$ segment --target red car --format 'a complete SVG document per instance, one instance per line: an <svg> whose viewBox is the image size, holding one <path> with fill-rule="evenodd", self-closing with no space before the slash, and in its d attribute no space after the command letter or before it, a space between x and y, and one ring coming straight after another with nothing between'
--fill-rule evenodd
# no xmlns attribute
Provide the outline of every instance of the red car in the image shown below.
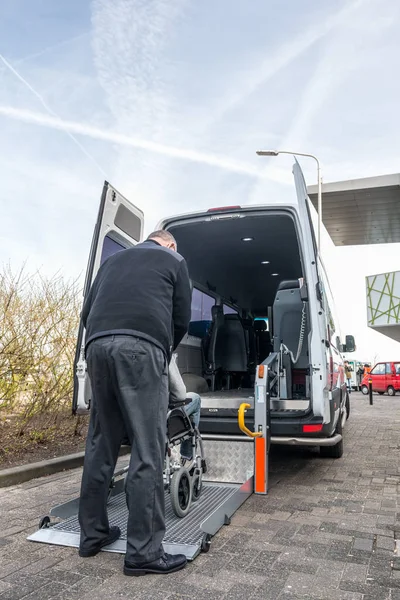
<svg viewBox="0 0 400 600"><path fill-rule="evenodd" d="M369 379L372 379L372 390L382 395L387 392L389 396L394 396L400 389L400 362L382 362L375 365L369 374L365 375L362 381L361 390L367 396L369 389L368 387L369 383Z"/></svg>

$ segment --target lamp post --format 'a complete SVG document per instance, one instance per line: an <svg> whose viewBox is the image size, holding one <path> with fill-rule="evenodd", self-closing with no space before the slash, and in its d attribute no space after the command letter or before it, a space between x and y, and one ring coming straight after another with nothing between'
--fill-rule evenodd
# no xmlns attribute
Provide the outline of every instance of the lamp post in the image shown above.
<svg viewBox="0 0 400 600"><path fill-rule="evenodd" d="M319 254L321 247L321 238L322 216L322 183L320 162L316 156L311 154L298 152L294 152L281 150L282 151L257 151L257 155L262 156L270 156L275 157L281 154L287 154L297 156L301 156L311 158L315 160L317 164L317 171L318 193L318 248Z"/></svg>

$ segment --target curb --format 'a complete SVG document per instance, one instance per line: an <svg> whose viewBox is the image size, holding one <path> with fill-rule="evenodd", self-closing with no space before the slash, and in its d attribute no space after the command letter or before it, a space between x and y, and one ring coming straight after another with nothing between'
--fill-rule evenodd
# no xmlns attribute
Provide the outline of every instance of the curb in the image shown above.
<svg viewBox="0 0 400 600"><path fill-rule="evenodd" d="M83 466L85 451L73 454L47 460L11 468L0 470L0 488L6 487L19 484L41 477L46 476L63 471ZM120 456L127 455L130 451L130 446L122 446L119 455Z"/></svg>

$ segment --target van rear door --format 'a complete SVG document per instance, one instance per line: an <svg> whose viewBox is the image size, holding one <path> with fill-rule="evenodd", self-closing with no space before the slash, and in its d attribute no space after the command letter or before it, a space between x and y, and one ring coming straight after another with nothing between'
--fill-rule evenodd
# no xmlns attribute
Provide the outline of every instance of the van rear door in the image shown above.
<svg viewBox="0 0 400 600"><path fill-rule="evenodd" d="M317 416L322 416L325 423L330 421L329 399L327 387L329 383L326 376L326 364L331 362L329 352L321 343L321 335L328 339L322 317L323 312L322 287L318 271L318 253L313 225L311 217L307 190L304 175L296 158L293 170L301 224L302 240L302 248L308 293L309 313L312 319L309 345L311 360L311 389L313 413Z"/></svg>
<svg viewBox="0 0 400 600"><path fill-rule="evenodd" d="M107 182L105 182L103 188L98 215L93 236L84 286L83 296L85 300L99 268L108 257L117 252L130 247L141 241L143 233L144 216L141 210L136 207ZM85 331L81 321L79 329L74 365L73 413L81 414L85 413L90 409L91 393L90 383L87 374L85 356L84 358Z"/></svg>

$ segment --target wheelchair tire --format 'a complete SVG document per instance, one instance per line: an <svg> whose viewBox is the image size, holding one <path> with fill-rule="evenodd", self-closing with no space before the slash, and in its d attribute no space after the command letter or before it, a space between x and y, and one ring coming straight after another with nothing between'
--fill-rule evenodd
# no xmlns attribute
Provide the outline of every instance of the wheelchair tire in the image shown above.
<svg viewBox="0 0 400 600"><path fill-rule="evenodd" d="M199 500L201 494L203 482L202 479L202 473L201 473L194 475L193 479L192 488L192 498L193 502L195 502Z"/></svg>
<svg viewBox="0 0 400 600"><path fill-rule="evenodd" d="M181 468L175 472L172 476L170 491L170 496L172 508L177 517L182 518L186 516L190 509L192 501L192 486L191 477L187 469Z"/></svg>

